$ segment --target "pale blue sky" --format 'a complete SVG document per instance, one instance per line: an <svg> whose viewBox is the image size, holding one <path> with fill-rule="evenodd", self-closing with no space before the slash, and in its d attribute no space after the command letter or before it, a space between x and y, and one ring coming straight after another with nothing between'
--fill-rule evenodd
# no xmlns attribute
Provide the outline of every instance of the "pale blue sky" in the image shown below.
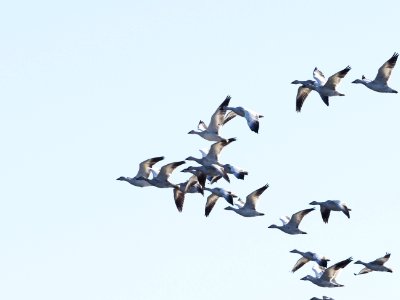
<svg viewBox="0 0 400 300"><path fill-rule="evenodd" d="M2 3L0 11L0 108L2 186L0 194L0 299L96 299L175 299L277 299L288 300L330 296L337 300L390 298L398 294L400 251L397 216L400 206L399 176L400 164L399 122L400 94L380 94L350 82L362 75L373 78L379 68L395 51L399 52L399 7L396 1L358 4L340 0L333 2L309 1L82 1L57 2L51 1L17 1ZM140 188L115 180L119 176L135 176L139 162L151 157L165 155L165 160L157 165L200 155L197 149L209 147L210 143L188 133L202 119L207 122L215 109L229 93L232 97L231 104L251 108L264 115L258 135L250 131L242 119L233 120L222 129L223 136L238 138L221 155L221 161L238 165L250 172L245 180L218 184L243 197L266 183L271 184L260 199L258 210L265 213L263 217L245 218L225 210L226 202L220 200L208 218L204 217L205 196L188 194L182 214L177 212L170 189ZM288 252L295 248L327 255L333 263L348 257L369 261L390 252L392 256L387 264L395 273L375 273L354 277L362 266L351 264L337 277L343 288L325 289L298 279L312 272L309 264L292 274L291 269L299 256ZM326 107L316 93L310 94L300 114L295 113L296 86L290 84L294 79L309 80L316 65L328 76L348 66L353 67L337 89L347 96L331 98L331 107ZM352 208L350 220L340 213L333 213L327 225L322 222L319 211L311 212L300 225L309 235L292 236L266 228L283 216L309 207L308 202L339 198ZM400 66L396 66L388 84L400 91ZM170 179L174 182L184 181L188 176L177 171Z"/></svg>

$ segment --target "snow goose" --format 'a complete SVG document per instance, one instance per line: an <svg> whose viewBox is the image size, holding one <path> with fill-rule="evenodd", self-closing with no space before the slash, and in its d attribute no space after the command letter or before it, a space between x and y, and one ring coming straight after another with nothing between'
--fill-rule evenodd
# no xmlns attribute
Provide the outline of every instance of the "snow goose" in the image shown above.
<svg viewBox="0 0 400 300"><path fill-rule="evenodd" d="M328 223L329 216L331 211L342 211L349 219L350 217L350 213L348 213L352 210L348 208L347 205L339 200L329 200L322 202L314 201L309 204L312 205L320 205L320 209L322 218L325 223Z"/></svg>
<svg viewBox="0 0 400 300"><path fill-rule="evenodd" d="M238 179L244 180L244 177L249 174L248 173L248 172L239 167L235 166L231 164L224 164L223 167L225 171L229 174L232 174Z"/></svg>
<svg viewBox="0 0 400 300"><path fill-rule="evenodd" d="M226 207L225 210L232 210L238 214L244 217L250 217L261 216L265 214L260 212L256 211L256 204L260 196L269 186L267 183L266 185L265 185L249 194L246 198L246 202L244 204L239 198L241 205L238 205L238 208L237 208L230 206Z"/></svg>
<svg viewBox="0 0 400 300"><path fill-rule="evenodd" d="M354 275L359 275L368 273L372 271L388 272L392 273L393 271L392 269L385 266L384 265L388 260L389 259L391 254L390 253L386 253L386 255L382 257L368 263L363 262L359 260L354 263L355 264L361 264L365 266L358 274L355 273Z"/></svg>
<svg viewBox="0 0 400 300"><path fill-rule="evenodd" d="M231 142L236 141L236 138L230 138L230 139L219 142L217 142L211 145L209 150L207 154L201 158L197 158L190 156L185 160L190 160L195 161L200 164L204 166L209 166L213 164L217 164L220 165L219 160L220 153L224 147L230 144Z"/></svg>
<svg viewBox="0 0 400 300"><path fill-rule="evenodd" d="M287 219L280 219L283 223L283 225L281 226L273 224L268 227L269 228L276 228L288 234L294 235L297 234L306 234L306 232L301 231L298 227L304 216L306 215L315 209L316 208L312 208L308 209L305 209L293 214L289 221L289 217L284 217Z"/></svg>
<svg viewBox="0 0 400 300"><path fill-rule="evenodd" d="M376 76L374 80L368 80L363 74L362 79L356 79L351 83L359 83L364 85L368 88L374 91L384 93L398 93L397 91L391 88L387 84L389 78L393 69L396 64L399 53L394 53L392 57L388 60L380 67Z"/></svg>
<svg viewBox="0 0 400 300"><path fill-rule="evenodd" d="M313 74L315 81L310 80L301 82L299 81L297 82L302 84L298 91L296 99L296 111L300 112L302 106L309 93L313 90L319 93L321 98L328 107L329 105L329 97L334 96L345 96L336 90L337 86L340 82L351 69L348 65L346 68L336 73L331 76L326 81L324 74L317 68L315 68Z"/></svg>
<svg viewBox="0 0 400 300"><path fill-rule="evenodd" d="M248 172L236 166L234 166L230 164L224 164L223 167L224 171L228 174L232 174L238 179L244 180L244 177L249 174L248 173ZM207 178L210 182L212 184L218 181L218 180L222 178L222 176L220 175L218 176L208 176Z"/></svg>
<svg viewBox="0 0 400 300"><path fill-rule="evenodd" d="M302 252L296 249L290 251L290 253L296 253L301 255L302 257L297 261L292 270L292 272L295 272L305 264L310 261L314 261L319 265L326 268L327 266L327 262L330 260L315 253L311 252Z"/></svg>
<svg viewBox="0 0 400 300"><path fill-rule="evenodd" d="M226 107L226 110L230 110L237 115L238 115L245 118L250 129L254 132L258 133L259 129L259 119L264 117L263 116L256 112L249 109L245 109L245 108L238 106L240 107Z"/></svg>
<svg viewBox="0 0 400 300"><path fill-rule="evenodd" d="M226 140L219 135L219 131L222 126L223 125L234 117L236 116L231 114L225 116L226 112L226 108L229 104L231 97L228 95L225 100L224 100L213 114L211 118L210 122L208 126L202 121L199 122L198 127L199 131L192 130L187 134L196 134L205 139L209 141L215 141L217 142ZM200 125L203 128L200 131Z"/></svg>
<svg viewBox="0 0 400 300"><path fill-rule="evenodd" d="M157 176L151 179L142 177L139 177L138 179L147 181L147 182L153 186L160 188L174 188L178 187L179 188L177 185L172 183L168 181L168 179L174 170L179 166L185 163L185 161L179 161L177 162L173 162L163 166Z"/></svg>
<svg viewBox="0 0 400 300"><path fill-rule="evenodd" d="M207 200L205 208L205 215L207 218L219 198L220 197L224 198L229 204L233 205L233 198L237 197L237 196L233 194L233 193L222 188L207 188L207 187L203 189L212 193L207 197Z"/></svg>
<svg viewBox="0 0 400 300"><path fill-rule="evenodd" d="M347 259L339 262L333 265L326 269L325 270L320 277L314 277L310 275L308 275L300 279L303 280L310 281L316 285L320 286L321 287L341 287L345 286L336 282L336 278L340 271L342 269L348 265L353 259L351 257Z"/></svg>
<svg viewBox="0 0 400 300"><path fill-rule="evenodd" d="M144 180L140 179L138 179L139 177L148 178L150 174L151 169L154 164L164 159L164 156L159 157L155 157L148 159L144 161L139 164L139 169L135 177L126 177L122 176L116 179L121 181L125 181L131 184L139 187L143 187L150 186L151 184Z"/></svg>
<svg viewBox="0 0 400 300"><path fill-rule="evenodd" d="M182 172L188 172L194 174L192 175L196 175L199 179L200 184L204 187L206 178L208 177L212 178L217 177L221 178L222 176L226 181L230 182L230 180L224 168L216 164L210 164L212 165L202 166L190 166L187 168L181 171Z"/></svg>
<svg viewBox="0 0 400 300"><path fill-rule="evenodd" d="M196 175L192 175L186 182L178 183L176 188L175 186L173 190L174 199L176 206L179 212L182 212L184 202L186 193L199 193L203 195L204 195L204 189L200 184Z"/></svg>

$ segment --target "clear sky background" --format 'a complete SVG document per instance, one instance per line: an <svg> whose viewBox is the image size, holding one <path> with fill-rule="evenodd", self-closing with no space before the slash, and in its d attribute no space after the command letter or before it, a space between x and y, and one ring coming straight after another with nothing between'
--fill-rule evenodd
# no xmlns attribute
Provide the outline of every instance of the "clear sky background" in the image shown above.
<svg viewBox="0 0 400 300"><path fill-rule="evenodd" d="M399 7L397 1L355 2L338 0L333 2L308 1L11 1L2 3L0 11L0 126L1 130L0 253L0 299L83 299L169 299L173 300L226 299L306 299L328 295L338 300L363 299L388 299L399 295L400 245L398 235L400 148L400 94L380 94L350 82L363 75L373 79L378 69L395 51L399 52ZM205 195L187 195L183 212L177 213L171 189L140 188L115 180L120 176L135 176L139 162L154 156L166 156L157 166L199 155L198 149L208 148L211 143L186 132L195 129L200 118L208 123L212 113L228 94L232 96L231 105L250 108L263 114L259 134L251 132L242 118L235 118L220 131L224 137L238 137L236 141L223 150L220 161L240 166L250 173L243 182L232 177L231 184L221 181L217 184L243 197L268 182L270 186L259 199L258 208L265 216L246 219L223 208L228 204L220 199L207 219L204 215ZM391 251L392 255L387 264L395 273L376 273L354 276L363 266L349 264L336 279L346 287L333 289L321 288L299 278L312 273L310 263L293 274L289 271L300 256L288 252L295 248L302 251L313 251L329 257L332 263L351 257L369 262ZM316 65L328 76L348 66L352 68L337 89L347 96L331 98L331 107L326 107L315 92L309 95L300 114L295 111L296 87L290 81L311 79ZM300 226L308 235L291 236L267 226L279 222L279 217L310 207L309 202L340 198L352 209L350 220L343 213L333 212L328 224L323 223L318 209L306 216ZM400 91L400 65L394 68L389 85ZM177 183L188 179L179 167L170 180Z"/></svg>

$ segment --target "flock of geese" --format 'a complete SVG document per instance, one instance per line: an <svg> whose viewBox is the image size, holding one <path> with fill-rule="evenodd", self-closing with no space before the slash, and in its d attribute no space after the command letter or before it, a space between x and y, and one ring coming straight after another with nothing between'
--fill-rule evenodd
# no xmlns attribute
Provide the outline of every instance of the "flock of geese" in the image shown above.
<svg viewBox="0 0 400 300"><path fill-rule="evenodd" d="M231 97L227 96L211 116L208 126L201 120L196 129L187 133L197 135L206 140L213 142L207 153L201 150L202 157L198 158L191 156L182 161L172 162L162 166L160 170L155 169L154 165L163 160L163 156L150 158L141 162L137 174L133 177L120 176L117 180L124 181L138 187L172 188L174 200L178 211L182 212L185 197L187 193L202 193L209 192L205 206L205 217L209 216L218 199L222 198L230 204L224 210L230 210L244 217L252 217L265 215L255 209L260 197L270 185L266 184L248 194L244 202L230 191L220 187L208 187L222 179L230 183L229 174L243 181L248 172L234 165L222 163L220 159L220 153L225 147L236 140L236 138L225 138L220 135L220 128L237 116L243 117L251 131L258 133L261 119L263 115L241 106L235 107L229 105ZM310 261L315 263L313 269L315 276L308 275L300 279L322 287L344 287L335 280L339 272L354 260L351 256L328 267L329 259L312 252L303 252L296 249L289 251L301 256L290 271L294 272ZM329 97L345 95L336 90L337 86L350 70L350 65L344 69L334 74L327 79L319 69L315 68L313 74L314 80L301 81L296 79L292 84L300 84L296 98L296 111L300 112L305 100L311 91L316 91L320 96L325 104L329 107ZM374 80L369 80L363 75L361 79L357 79L352 82L362 84L374 91L384 93L397 93L397 91L388 86L387 83L398 57L398 53L395 54L380 67ZM314 208L307 208L280 219L282 223L281 225L272 224L267 228L276 228L287 234L307 234L298 227L306 215L315 210ZM349 219L351 210L346 204L339 200L328 200L323 202L313 201L309 205L319 206L322 219L324 223L328 223L331 211L341 212ZM390 257L390 253L386 253L384 256L369 262L357 261L353 264L360 264L365 267L353 275L365 274L373 271L386 272L394 272L384 265ZM199 165L189 166L180 171L192 174L185 182L174 184L168 180L175 169L187 162L192 161ZM323 295L322 300L334 299ZM313 297L309 300L320 300L320 298Z"/></svg>

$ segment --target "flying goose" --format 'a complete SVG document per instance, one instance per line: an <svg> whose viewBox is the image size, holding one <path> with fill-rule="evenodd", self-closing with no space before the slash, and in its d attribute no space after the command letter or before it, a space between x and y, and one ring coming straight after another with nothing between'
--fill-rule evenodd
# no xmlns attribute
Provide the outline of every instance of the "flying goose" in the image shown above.
<svg viewBox="0 0 400 300"><path fill-rule="evenodd" d="M324 295L322 299L320 298L314 297L309 300L334 300L334 298L329 297L325 296Z"/></svg>
<svg viewBox="0 0 400 300"><path fill-rule="evenodd" d="M202 121L199 122L198 127L199 131L192 130L187 133L190 134L196 134L205 139L209 141L215 141L217 142L226 140L219 135L219 131L221 127L236 115L230 114L226 114L226 108L229 104L231 97L228 95L225 100L224 100L213 114L211 118L210 122L208 126ZM199 128L202 127L202 130Z"/></svg>
<svg viewBox="0 0 400 300"><path fill-rule="evenodd" d="M382 257L368 263L363 262L359 260L354 263L355 264L361 264L365 266L358 274L354 273L354 275L359 275L368 273L372 271L375 271L388 272L392 273L393 271L392 269L385 266L384 265L388 260L389 259L391 254L390 253L386 253L386 255Z"/></svg>
<svg viewBox="0 0 400 300"><path fill-rule="evenodd" d="M157 176L151 179L143 177L138 177L138 179L147 181L147 182L153 186L160 188L174 188L178 187L179 188L177 185L172 183L168 181L168 179L174 170L176 168L181 165L185 163L185 161L179 161L177 162L170 163L168 164L163 166Z"/></svg>
<svg viewBox="0 0 400 300"><path fill-rule="evenodd" d="M248 176L248 172L236 166L229 164L224 164L223 167L224 171L228 174L232 174L238 179L244 180L244 178L247 174ZM207 178L210 182L211 184L217 182L222 176L220 175L218 176L208 176Z"/></svg>
<svg viewBox="0 0 400 300"><path fill-rule="evenodd" d="M336 278L339 273L339 271L345 267L353 260L351 256L350 258L347 259L339 262L333 265L326 269L325 270L320 277L314 277L310 275L308 275L300 279L303 280L310 281L316 285L320 286L321 287L341 287L345 286L336 282Z"/></svg>
<svg viewBox="0 0 400 300"><path fill-rule="evenodd" d="M314 201L309 204L312 205L320 205L320 209L322 218L325 223L328 223L329 216L331 211L342 211L349 219L350 217L350 213L351 209L347 207L347 205L339 200L329 200L322 202Z"/></svg>
<svg viewBox="0 0 400 300"><path fill-rule="evenodd" d="M151 169L154 164L164 159L164 155L160 157L155 157L148 159L144 161L139 164L139 169L137 173L134 177L126 177L122 176L116 179L121 181L125 181L131 184L139 187L143 187L150 186L151 184L144 180L140 179L138 179L139 177L148 178L150 174Z"/></svg>
<svg viewBox="0 0 400 300"><path fill-rule="evenodd" d="M266 184L265 185L249 194L246 198L246 202L244 204L239 198L241 205L237 208L230 206L226 207L225 210L232 210L238 214L244 217L250 217L261 216L265 214L260 212L256 211L256 204L260 196L269 186L270 185Z"/></svg>
<svg viewBox="0 0 400 300"><path fill-rule="evenodd" d="M206 187L203 189L211 192L211 193L207 198L207 200L205 208L205 215L207 218L216 203L219 198L219 197L223 197L229 204L233 205L233 198L237 197L236 195L229 191L225 190L226 189L215 187L217 188L210 188Z"/></svg>
<svg viewBox="0 0 400 300"><path fill-rule="evenodd" d="M199 178L199 182L204 188L206 178L209 177L213 178L216 177L223 178L227 181L230 182L229 176L228 175L224 168L216 164L210 164L212 165L202 166L190 166L187 168L182 170L181 172L187 172L191 173Z"/></svg>
<svg viewBox="0 0 400 300"><path fill-rule="evenodd" d="M317 68L314 69L313 76L315 81L310 80L304 81L295 81L291 83L301 83L302 85L298 90L296 98L296 111L300 112L303 104L309 93L313 90L319 93L321 98L328 107L329 105L329 97L334 96L345 96L336 90L337 86L340 82L351 69L348 65L346 68L336 73L331 76L326 81L324 74Z"/></svg>
<svg viewBox="0 0 400 300"><path fill-rule="evenodd" d="M223 166L225 171L229 174L233 174L237 179L239 179L243 180L246 175L248 175L248 172L238 167L231 164L224 164Z"/></svg>
<svg viewBox="0 0 400 300"><path fill-rule="evenodd" d="M376 76L374 80L368 80L363 74L361 79L356 79L351 83L359 83L364 85L368 88L374 91L384 93L398 93L397 91L391 88L387 84L388 80L395 65L399 54L395 52L392 57L388 60L380 67Z"/></svg>
<svg viewBox="0 0 400 300"><path fill-rule="evenodd" d="M305 264L310 261L315 261L319 265L325 268L327 267L327 262L330 260L315 253L311 252L302 252L295 249L290 251L290 253L296 253L301 255L302 257L297 261L292 270L292 272L295 272Z"/></svg>
<svg viewBox="0 0 400 300"><path fill-rule="evenodd" d="M184 202L186 193L200 193L204 196L204 190L203 186L201 186L196 175L192 175L186 182L178 183L176 188L175 186L173 190L174 199L176 206L179 212L182 212Z"/></svg>
<svg viewBox="0 0 400 300"><path fill-rule="evenodd" d="M220 153L224 147L230 144L231 142L236 141L236 138L230 138L230 139L218 142L215 143L211 145L209 150L207 154L201 158L197 158L190 156L185 159L195 161L200 164L204 166L209 166L213 164L220 164L219 161L219 157Z"/></svg>
<svg viewBox="0 0 400 300"><path fill-rule="evenodd" d="M284 225L280 226L273 224L268 227L269 228L276 228L288 234L294 235L295 234L306 234L306 232L301 231L298 227L304 216L314 210L316 208L312 208L308 209L305 209L293 214L289 221L289 217L284 217L287 219L281 219Z"/></svg>
<svg viewBox="0 0 400 300"><path fill-rule="evenodd" d="M249 109L246 109L240 106L238 107L228 107L230 106L226 107L226 110L230 110L237 115L238 115L245 118L250 129L254 132L258 133L259 129L259 119L265 117L256 112Z"/></svg>

